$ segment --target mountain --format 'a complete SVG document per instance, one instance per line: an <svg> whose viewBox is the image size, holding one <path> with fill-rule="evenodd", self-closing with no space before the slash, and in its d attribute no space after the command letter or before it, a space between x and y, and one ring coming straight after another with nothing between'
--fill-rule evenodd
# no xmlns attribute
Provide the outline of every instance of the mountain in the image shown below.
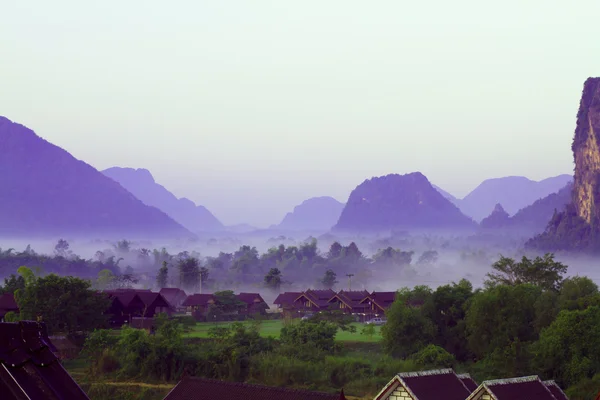
<svg viewBox="0 0 600 400"><path fill-rule="evenodd" d="M511 226L523 230L528 230L534 233L541 233L546 227L554 214L555 210L558 212L562 212L570 201L573 183L569 182L568 184L556 193L551 194L518 211L516 214L511 217Z"/></svg>
<svg viewBox="0 0 600 400"><path fill-rule="evenodd" d="M600 102L600 78L588 78L584 84L578 112L574 137L571 148L574 157L575 167L574 181L570 201L563 211L554 215L543 233L534 237L526 243L526 247L546 251L580 251L597 253L600 249Z"/></svg>
<svg viewBox="0 0 600 400"><path fill-rule="evenodd" d="M299 205L295 207L293 211L287 214L277 228L283 230L295 231L308 230L319 230L326 231L332 228L337 222L344 207L344 204L331 197L314 197L304 201Z"/></svg>
<svg viewBox="0 0 600 400"><path fill-rule="evenodd" d="M457 198L451 194L444 190L438 186L432 184L433 188L435 189L441 194L448 200L454 204L458 206L459 202L460 204L460 199Z"/></svg>
<svg viewBox="0 0 600 400"><path fill-rule="evenodd" d="M483 229L499 229L504 228L508 226L510 222L510 217L508 213L504 209L501 204L496 204L492 213L481 221L480 226Z"/></svg>
<svg viewBox="0 0 600 400"><path fill-rule="evenodd" d="M392 174L366 180L352 191L335 227L334 231L359 232L378 232L396 229L438 230L445 229L472 229L477 225L434 188L423 174L419 172L404 175Z"/></svg>
<svg viewBox="0 0 600 400"><path fill-rule="evenodd" d="M557 192L569 182L573 180L572 176L566 174L545 179L537 182L521 176L512 176L485 180L480 185L461 200L459 200L458 205L462 212L476 220L480 221L489 214L496 204L500 203L508 214L512 215L521 209L533 203L537 200L545 197L553 193Z"/></svg>
<svg viewBox="0 0 600 400"><path fill-rule="evenodd" d="M208 210L204 207L196 204L192 201L186 198L178 198L169 191L163 186L157 183L151 173L146 169L141 169L114 167L102 171L103 174L117 182L139 199L147 205L155 207L163 211L177 222L193 232L209 232L222 230L224 228L222 223Z"/></svg>
<svg viewBox="0 0 600 400"><path fill-rule="evenodd" d="M54 237L61 236L139 238L193 237L189 231L158 209L147 206L120 185L84 162L76 159L66 151L37 136L33 131L4 117L0 117L0 200L0 237Z"/></svg>

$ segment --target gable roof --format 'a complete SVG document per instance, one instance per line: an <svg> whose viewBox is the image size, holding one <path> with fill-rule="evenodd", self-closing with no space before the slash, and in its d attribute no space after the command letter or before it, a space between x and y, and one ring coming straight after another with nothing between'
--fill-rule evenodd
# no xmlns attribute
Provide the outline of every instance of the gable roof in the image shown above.
<svg viewBox="0 0 600 400"><path fill-rule="evenodd" d="M366 290L360 291L344 291L342 290L336 294L327 301L330 303L336 299L343 303L347 306L351 308L362 308L366 306L362 304L361 300L370 294Z"/></svg>
<svg viewBox="0 0 600 400"><path fill-rule="evenodd" d="M482 392L486 392L495 400L556 400L549 388L542 382L538 376L529 376L524 377L484 381L466 400L477 398Z"/></svg>
<svg viewBox="0 0 600 400"><path fill-rule="evenodd" d="M3 400L42 399L59 400L90 400L87 396L67 372L52 351L54 349L48 337L45 325L30 321L22 321L15 323L0 323L0 392Z"/></svg>
<svg viewBox="0 0 600 400"><path fill-rule="evenodd" d="M555 381L551 380L549 380L543 382L545 386L549 389L553 396L558 400L568 400L568 398L561 388L557 385Z"/></svg>
<svg viewBox="0 0 600 400"><path fill-rule="evenodd" d="M108 291L104 291L104 293L108 294L110 297L115 298L126 308L130 307L132 304L139 303L143 304L142 300L135 291L110 290Z"/></svg>
<svg viewBox="0 0 600 400"><path fill-rule="evenodd" d="M166 299L159 293L153 292L139 291L137 294L143 302L147 307L151 306L158 307L170 307L170 305Z"/></svg>
<svg viewBox="0 0 600 400"><path fill-rule="evenodd" d="M237 296L238 299L243 302L249 305L255 304L254 299L259 298L261 303L265 303L264 299L257 293L239 293Z"/></svg>
<svg viewBox="0 0 600 400"><path fill-rule="evenodd" d="M314 290L310 289L300 294L295 301L299 300L300 298L304 297L319 308L324 308L328 307L330 299L336 295L334 291L330 289L322 290Z"/></svg>
<svg viewBox="0 0 600 400"><path fill-rule="evenodd" d="M401 386L409 393L414 400L438 400L441 392L445 400L463 400L472 393L465 385L452 369L442 369L438 370L434 370L404 373L397 374L374 399L381 400L386 398L397 388Z"/></svg>
<svg viewBox="0 0 600 400"><path fill-rule="evenodd" d="M162 288L159 292L172 307L183 302L187 297L186 293L182 289L176 288Z"/></svg>
<svg viewBox="0 0 600 400"><path fill-rule="evenodd" d="M364 297L361 301L361 303L365 303L369 301L373 303L379 307L384 310L388 308L395 300L397 292L374 292Z"/></svg>
<svg viewBox="0 0 600 400"><path fill-rule="evenodd" d="M464 374L459 374L457 375L459 378L467 388L471 392L475 391L478 387L479 386L470 375L470 374L466 373Z"/></svg>
<svg viewBox="0 0 600 400"><path fill-rule="evenodd" d="M274 387L235 382L223 381L193 377L185 377L168 393L164 400L198 400L202 399L219 400L241 399L248 400L279 400L283 399L290 400L346 400L342 392L338 394L331 394L302 390Z"/></svg>
<svg viewBox="0 0 600 400"><path fill-rule="evenodd" d="M279 294L275 300L274 300L273 304L280 305L292 305L297 298L303 293L301 292L286 292Z"/></svg>
<svg viewBox="0 0 600 400"><path fill-rule="evenodd" d="M209 300L215 301L213 294L193 294L189 296L188 296L184 302L183 302L182 306L188 307L189 306L204 306L208 305Z"/></svg>

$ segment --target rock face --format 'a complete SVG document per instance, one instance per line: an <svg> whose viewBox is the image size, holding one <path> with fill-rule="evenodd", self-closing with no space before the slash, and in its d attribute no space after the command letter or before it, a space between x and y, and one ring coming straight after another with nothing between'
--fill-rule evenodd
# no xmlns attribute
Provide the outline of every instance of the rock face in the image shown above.
<svg viewBox="0 0 600 400"><path fill-rule="evenodd" d="M564 211L567 205L571 200L571 194L574 183L570 182L556 193L551 194L542 199L538 200L531 205L519 210L516 214L511 217L510 226L515 229L532 233L539 233L544 231L555 212L560 212Z"/></svg>
<svg viewBox="0 0 600 400"><path fill-rule="evenodd" d="M564 211L555 215L550 222L545 232L526 243L528 247L552 251L561 250L598 250L600 242L600 153L600 78L588 78L585 82L577 118L577 123L572 148L575 164L575 174L571 202Z"/></svg>
<svg viewBox="0 0 600 400"><path fill-rule="evenodd" d="M120 184L145 204L160 209L180 224L193 232L207 232L220 231L224 228L221 222L207 209L186 198L178 198L160 184L156 183L151 173L146 169L141 169L114 167L103 171L102 173Z"/></svg>
<svg viewBox="0 0 600 400"><path fill-rule="evenodd" d="M496 204L491 214L487 217L482 220L479 226L484 229L499 229L507 227L510 223L510 217L508 213L504 209L501 204Z"/></svg>
<svg viewBox="0 0 600 400"><path fill-rule="evenodd" d="M315 230L326 231L332 228L337 222L344 207L344 204L331 197L323 196L325 197L317 197L306 200L294 208L293 212L288 213L277 227L279 229L293 231L306 231Z"/></svg>
<svg viewBox="0 0 600 400"><path fill-rule="evenodd" d="M33 131L0 116L0 196L0 237L44 237L71 236L101 238L154 238L191 237L191 233L160 210L147 206L116 182L105 176L89 165L76 159L66 151L37 136Z"/></svg>
<svg viewBox="0 0 600 400"><path fill-rule="evenodd" d="M443 230L472 229L477 225L434 188L423 174L419 172L403 175L393 174L366 180L352 191L335 227L334 231L353 232L381 232L399 229L422 230Z"/></svg>
<svg viewBox="0 0 600 400"><path fill-rule="evenodd" d="M560 175L539 181L534 181L522 176L512 176L485 180L476 188L466 196L455 203L461 210L464 214L469 216L478 221L482 220L496 204L501 203L508 214L512 215L521 209L530 205L536 201L558 191L568 183L572 181L573 177L569 175Z"/></svg>

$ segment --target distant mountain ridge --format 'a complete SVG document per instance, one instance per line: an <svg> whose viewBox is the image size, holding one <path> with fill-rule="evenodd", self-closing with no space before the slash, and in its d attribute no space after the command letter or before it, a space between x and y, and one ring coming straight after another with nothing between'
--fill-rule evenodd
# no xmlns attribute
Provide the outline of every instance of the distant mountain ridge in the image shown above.
<svg viewBox="0 0 600 400"><path fill-rule="evenodd" d="M485 180L466 196L462 199L457 199L437 186L433 186L441 193L459 207L463 213L471 217L477 221L480 221L489 215L497 204L501 204L504 209L509 215L513 215L522 209L532 204L536 201L559 191L568 183L573 181L573 176L566 174L545 179L540 181L534 181L522 176L511 176L499 178L494 178Z"/></svg>
<svg viewBox="0 0 600 400"><path fill-rule="evenodd" d="M341 214L338 223L334 226L335 231L373 232L400 229L422 229L427 230L450 229L456 230L465 229L472 229L476 227L476 223L466 216L437 190L431 184L420 171L404 175L392 174L366 180L355 188L350 195L348 201Z"/></svg>
<svg viewBox="0 0 600 400"><path fill-rule="evenodd" d="M120 184L145 204L158 208L192 232L204 232L219 231L224 229L223 225L211 212L201 205L197 205L192 201L186 198L178 198L169 191L163 186L157 183L151 173L146 169L139 169L120 167L113 167L102 171L102 173Z"/></svg>
<svg viewBox="0 0 600 400"><path fill-rule="evenodd" d="M555 213L563 211L570 200L573 184L574 183L570 182L556 193L553 193L520 210L515 215L510 216L505 212L500 204L497 205L493 212L480 223L480 227L485 230L508 230L531 234L543 232Z"/></svg>
<svg viewBox="0 0 600 400"><path fill-rule="evenodd" d="M65 150L39 137L30 129L0 116L0 206L0 237L49 237L64 236L133 238L134 237L153 238L192 237L192 233L158 209L144 204L119 184L84 162L76 159Z"/></svg>
<svg viewBox="0 0 600 400"><path fill-rule="evenodd" d="M309 198L296 206L292 212L287 213L279 225L274 226L276 229L293 231L310 230L321 230L326 231L332 228L337 222L345 205L334 198L327 196Z"/></svg>

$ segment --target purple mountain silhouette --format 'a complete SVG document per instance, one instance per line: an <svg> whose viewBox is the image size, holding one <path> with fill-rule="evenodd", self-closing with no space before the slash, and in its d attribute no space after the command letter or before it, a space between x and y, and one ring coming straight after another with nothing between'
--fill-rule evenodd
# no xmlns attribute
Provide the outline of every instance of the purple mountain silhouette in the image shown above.
<svg viewBox="0 0 600 400"><path fill-rule="evenodd" d="M329 231L336 223L345 205L332 197L324 196L307 199L294 208L293 212L287 213L281 223L276 227L277 229L294 231L311 230L318 230Z"/></svg>
<svg viewBox="0 0 600 400"><path fill-rule="evenodd" d="M478 221L480 221L487 216L496 204L500 203L509 215L513 215L521 209L534 203L534 202L560 190L568 183L573 181L573 176L567 174L549 178L539 181L533 181L525 177L517 176L512 176L485 180L476 188L465 197L456 203L462 212Z"/></svg>
<svg viewBox="0 0 600 400"><path fill-rule="evenodd" d="M404 175L392 174L386 176L376 177L365 181L353 190L334 230L352 232L379 232L400 229L431 230L460 229L475 229L476 223L466 216L453 204L434 188L425 176L420 171Z"/></svg>
<svg viewBox="0 0 600 400"><path fill-rule="evenodd" d="M160 209L176 221L193 232L210 232L223 230L223 224L207 209L186 198L178 198L160 184L156 183L151 173L146 169L123 168L119 167L113 167L102 171L102 173L120 184L139 199L146 204Z"/></svg>
<svg viewBox="0 0 600 400"><path fill-rule="evenodd" d="M46 237L69 236L104 238L168 238L193 236L189 231L158 209L147 206L120 185L84 162L76 159L66 151L37 136L33 131L4 117L0 117L0 192L0 237Z"/></svg>

